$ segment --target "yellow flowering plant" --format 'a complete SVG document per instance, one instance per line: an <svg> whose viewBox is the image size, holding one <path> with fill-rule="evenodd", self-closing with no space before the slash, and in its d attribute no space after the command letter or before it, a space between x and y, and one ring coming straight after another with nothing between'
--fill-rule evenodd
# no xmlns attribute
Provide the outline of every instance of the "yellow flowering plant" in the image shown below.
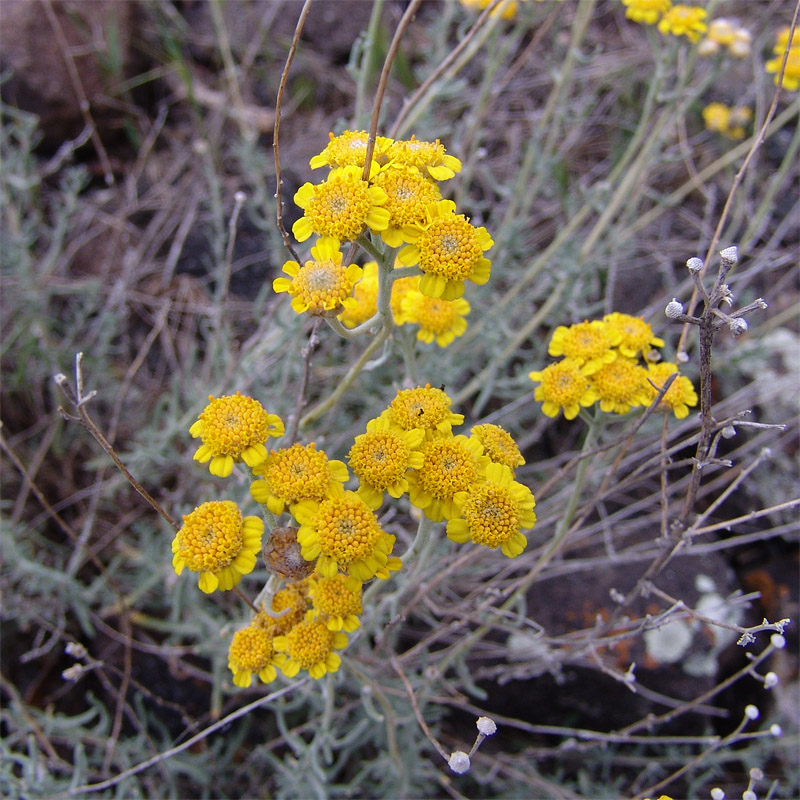
<svg viewBox="0 0 800 800"><path fill-rule="evenodd" d="M170 58L156 72L170 104L133 112L141 83L98 51L127 41L91 19L89 47L118 84L99 103L78 47L57 4L44 6L55 49L78 71L84 133L38 153L11 66L2 109L3 413L3 635L4 737L0 794L11 797L376 797L712 797L729 794L794 796L782 691L791 679L791 580L798 499L787 476L796 436L796 338L792 320L797 140L796 35L779 3L767 28L750 7L653 0L501 0L180 5L164 0L143 11ZM87 342L71 379L59 373L63 417L91 434L128 483L119 480L56 415L42 375L77 341ZM136 164L124 166L124 147L102 129L100 110L124 115L125 147L139 146ZM83 364L101 389L84 391ZM748 702L773 688L774 704ZM770 314L760 292L779 295ZM732 675L731 653L748 652Z"/></svg>

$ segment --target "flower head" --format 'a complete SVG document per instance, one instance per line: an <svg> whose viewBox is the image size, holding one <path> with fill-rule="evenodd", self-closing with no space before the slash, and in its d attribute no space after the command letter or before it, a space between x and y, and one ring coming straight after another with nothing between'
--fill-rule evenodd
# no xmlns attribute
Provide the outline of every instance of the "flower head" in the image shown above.
<svg viewBox="0 0 800 800"><path fill-rule="evenodd" d="M231 501L215 501L204 503L183 517L183 525L172 541L173 566L179 576L186 567L191 571L200 573L199 588L205 593L210 593L217 589L230 590L240 582L242 575L251 573L256 563L256 555L260 550L264 524L259 517L252 516L244 517L236 504Z"/></svg>
<svg viewBox="0 0 800 800"><path fill-rule="evenodd" d="M209 403L189 430L192 437L201 439L202 443L193 456L194 460L205 463L210 461L209 470L214 476L227 477L231 474L235 461L243 461L249 466L254 466L266 458L267 452L264 444L269 436L278 437L284 434L284 424L278 415L268 413L256 399L238 394L216 398L209 396Z"/></svg>
<svg viewBox="0 0 800 800"><path fill-rule="evenodd" d="M597 395L600 402L600 407L603 412L609 413L626 414L632 407L636 407L648 404L648 395L645 378L646 372L634 359L621 357L608 364L604 365L590 376L589 380Z"/></svg>
<svg viewBox="0 0 800 800"><path fill-rule="evenodd" d="M326 497L340 495L343 491L342 485L350 478L344 462L329 459L323 450L317 450L315 444L301 445L296 443L289 448L271 451L268 458L253 471L261 478L251 483L251 494L256 501L265 505L274 514L279 515L291 504L305 499L319 501Z"/></svg>
<svg viewBox="0 0 800 800"><path fill-rule="evenodd" d="M706 130L718 132L727 137L734 140L743 139L746 134L744 126L752 119L752 111L746 107L740 107L730 108L723 103L713 102L703 108L702 113Z"/></svg>
<svg viewBox="0 0 800 800"><path fill-rule="evenodd" d="M389 212L382 207L387 198L384 190L361 179L362 170L357 166L349 165L331 170L327 181L316 185L306 182L294 196L295 203L304 210L304 214L291 228L298 241L304 241L314 234L324 237L333 237L339 242L353 240L367 228L377 232L385 230L389 222Z"/></svg>
<svg viewBox="0 0 800 800"><path fill-rule="evenodd" d="M362 277L354 286L352 298L355 302L344 309L339 315L339 320L348 328L354 328L370 319L377 312L377 301L379 288L378 283L378 266L376 262L371 261L364 264Z"/></svg>
<svg viewBox="0 0 800 800"><path fill-rule="evenodd" d="M262 627L271 632L273 636L284 634L305 618L310 605L309 593L310 585L308 578L302 580L289 582L281 589L274 594L271 604L271 611L263 610L258 613L251 624Z"/></svg>
<svg viewBox="0 0 800 800"><path fill-rule="evenodd" d="M705 20L708 12L702 8L683 5L675 5L665 13L658 24L659 31L663 34L671 34L677 36L685 36L692 42L698 41L701 35L707 31Z"/></svg>
<svg viewBox="0 0 800 800"><path fill-rule="evenodd" d="M797 29L790 45L789 42L789 28L784 28L779 32L774 50L775 57L766 62L765 68L768 73L775 75L774 82L778 84L782 65L787 46L789 47L781 85L785 89L792 91L800 89L800 34Z"/></svg>
<svg viewBox="0 0 800 800"><path fill-rule="evenodd" d="M330 631L322 620L307 620L296 625L284 635L275 638L273 644L276 650L286 654L286 661L280 666L286 677L295 677L301 668L307 670L314 679L322 678L327 672L337 672L342 658L333 649L343 649L347 644L347 637L344 633Z"/></svg>
<svg viewBox="0 0 800 800"><path fill-rule="evenodd" d="M623 0L623 4L627 7L625 16L635 22L650 25L655 25L663 15L671 8L672 4L671 0Z"/></svg>
<svg viewBox="0 0 800 800"><path fill-rule="evenodd" d="M402 325L406 323L402 310L402 305L403 301L408 294L414 291L418 291L420 278L419 274L406 277L401 277L397 278L393 281L390 301L390 305L392 312L395 325ZM404 268L396 265L394 269L406 269Z"/></svg>
<svg viewBox="0 0 800 800"><path fill-rule="evenodd" d="M580 407L590 407L598 398L596 391L589 382L584 366L574 359L563 359L562 361L552 364L542 370L529 373L530 379L541 384L534 390L534 399L543 403L542 410L547 417L556 417L563 408L566 420L572 420L577 416Z"/></svg>
<svg viewBox="0 0 800 800"><path fill-rule="evenodd" d="M464 416L450 411L451 400L443 389L431 388L429 383L425 386L399 391L387 410L381 416L386 418L393 425L403 430L422 429L426 434L426 438L451 435L453 425L463 424Z"/></svg>
<svg viewBox="0 0 800 800"><path fill-rule="evenodd" d="M283 658L275 653L273 646L273 636L264 628L250 625L236 632L233 637L229 649L228 666L233 673L233 682L236 686L247 688L251 685L253 674L257 675L263 683L271 683L277 676L276 667L281 665Z"/></svg>
<svg viewBox="0 0 800 800"><path fill-rule="evenodd" d="M488 423L480 425L473 426L470 432L470 436L477 439L484 448L484 452L493 463L503 464L509 467L512 471L518 466L525 464L525 460L521 454L519 448L513 438L505 429L498 425Z"/></svg>
<svg viewBox="0 0 800 800"><path fill-rule="evenodd" d="M362 583L352 576L347 577L341 574L337 574L331 577L315 576L311 578L309 590L313 605L308 618L322 620L329 630L336 632L343 630L349 633L357 629L360 625L359 615L363 613L362 602Z"/></svg>
<svg viewBox="0 0 800 800"><path fill-rule="evenodd" d="M444 147L438 139L434 142L417 140L413 135L410 140L398 140L393 142L388 149L387 154L391 163L413 167L423 172L427 172L434 180L439 181L446 180L453 177L461 168L461 162L456 157L447 154Z"/></svg>
<svg viewBox="0 0 800 800"><path fill-rule="evenodd" d="M409 474L409 498L412 505L422 509L429 519L436 522L458 516L463 498L459 493L471 491L475 484L482 480L485 471L490 462L478 440L459 435L452 437L426 440L421 449L424 459L422 466Z"/></svg>
<svg viewBox="0 0 800 800"><path fill-rule="evenodd" d="M357 300L350 296L354 287L362 276L362 268L353 263L345 267L341 264L343 258L337 239L323 236L311 250L312 260L306 261L302 268L296 261L287 261L281 270L291 277L279 277L273 280L273 289L276 293L287 292L292 298L291 305L295 312L300 313L307 312L312 315L319 316L330 314L335 315L357 306Z"/></svg>
<svg viewBox="0 0 800 800"><path fill-rule="evenodd" d="M368 138L368 131L353 131L347 130L338 136L331 133L329 135L330 141L321 153L313 157L310 161L311 168L315 169L325 166L333 168L338 168L352 165L363 168L365 160ZM386 162L386 151L392 140L387 137L377 136L372 158L376 166Z"/></svg>
<svg viewBox="0 0 800 800"><path fill-rule="evenodd" d="M419 325L417 339L426 343L434 342L441 347L446 347L467 330L466 316L471 310L469 303L462 298L450 301L427 296L418 291L408 291L402 303L402 318L404 322Z"/></svg>
<svg viewBox="0 0 800 800"><path fill-rule="evenodd" d="M427 207L426 221L404 229L403 234L407 241L412 242L399 252L398 259L406 266L418 265L423 274L418 289L428 296L451 300L462 297L466 279L482 286L489 280L491 263L482 253L493 246L493 241L485 228L472 226L465 216L455 213L455 204L450 200L441 200Z"/></svg>
<svg viewBox="0 0 800 800"><path fill-rule="evenodd" d="M534 496L528 488L513 480L513 474L507 466L500 464L491 464L487 467L485 482L473 487L468 491L456 495L456 503L462 508L459 517L449 521L447 525L447 535L451 540L462 543L470 540L493 549L500 547L504 555L513 559L524 550L528 540L520 530L532 528L536 521Z"/></svg>
<svg viewBox="0 0 800 800"><path fill-rule="evenodd" d="M687 377L679 375L672 383L659 404L660 408L666 411L672 410L678 420L688 416L690 407L696 406L698 402L698 397L691 382ZM661 362L654 364L649 364L647 370L647 377L659 390L663 387L670 375L679 371L677 365L669 362ZM657 397L657 392L648 382L645 387L650 403Z"/></svg>
<svg viewBox="0 0 800 800"><path fill-rule="evenodd" d="M348 456L349 464L359 481L358 493L371 509L378 509L382 503L385 490L394 498L399 498L408 488L407 473L409 469L421 467L423 457L418 449L426 436L422 429L402 430L392 427L386 418L380 417L367 423L367 432L356 437Z"/></svg>
<svg viewBox="0 0 800 800"><path fill-rule="evenodd" d="M396 538L382 530L373 512L360 496L348 490L340 496L321 501L304 500L292 506L292 513L301 525L298 535L304 557L309 560L317 558L317 572L322 576L331 577L341 570L364 582L374 577L388 577L389 571L400 568L399 559L390 557Z"/></svg>
<svg viewBox="0 0 800 800"><path fill-rule="evenodd" d="M618 312L614 312L603 317L603 321L608 329L619 332L621 337L619 342L616 346L620 353L631 358L646 354L654 347L660 347L664 346L664 340L655 336L650 325L641 318Z"/></svg>
<svg viewBox="0 0 800 800"><path fill-rule="evenodd" d="M548 351L551 356L563 356L584 366L584 374L590 375L603 365L612 362L617 356L616 348L623 340L623 331L600 320L594 320L575 324L569 327L563 326L557 327L552 336Z"/></svg>
<svg viewBox="0 0 800 800"><path fill-rule="evenodd" d="M722 48L727 49L729 53L735 57L742 58L749 54L751 48L752 36L749 31L741 26L734 20L723 18L716 18L709 23L707 34L700 43L698 51L703 56L716 55Z"/></svg>
<svg viewBox="0 0 800 800"><path fill-rule="evenodd" d="M392 163L375 174L372 180L372 184L381 188L386 192L387 198L384 207L390 214L389 226L381 232L381 238L391 247L399 247L404 243L403 229L424 221L427 207L441 199L441 193L436 183L416 168Z"/></svg>
<svg viewBox="0 0 800 800"><path fill-rule="evenodd" d="M489 16L494 17L498 15L505 20L511 20L515 18L518 6L517 0L505 0L494 7ZM484 10L493 0L460 0L461 4L467 8L478 11Z"/></svg>

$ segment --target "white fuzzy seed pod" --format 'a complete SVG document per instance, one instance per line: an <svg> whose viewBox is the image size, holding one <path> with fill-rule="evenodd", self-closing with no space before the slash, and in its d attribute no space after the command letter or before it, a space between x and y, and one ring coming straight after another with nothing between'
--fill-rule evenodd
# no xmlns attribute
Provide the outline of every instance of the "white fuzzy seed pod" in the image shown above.
<svg viewBox="0 0 800 800"><path fill-rule="evenodd" d="M781 737L783 733L781 726L777 724L772 724L769 729L771 735L776 738Z"/></svg>
<svg viewBox="0 0 800 800"><path fill-rule="evenodd" d="M786 646L786 641L784 636L776 633L771 636L770 639L771 644L777 649L782 649Z"/></svg>
<svg viewBox="0 0 800 800"><path fill-rule="evenodd" d="M469 771L470 767L470 759L466 752L460 751L454 751L449 758L448 765L452 771L458 774L463 774Z"/></svg>
<svg viewBox="0 0 800 800"><path fill-rule="evenodd" d="M760 715L759 709L755 705L749 704L744 708L744 714L749 720L754 721L758 719Z"/></svg>
<svg viewBox="0 0 800 800"><path fill-rule="evenodd" d="M490 736L497 732L497 728L496 723L490 718L486 716L482 716L477 719L476 724L479 732L485 736Z"/></svg>
<svg viewBox="0 0 800 800"><path fill-rule="evenodd" d="M684 312L684 306L674 298L669 302L665 308L665 315L669 318L674 319L680 317Z"/></svg>
<svg viewBox="0 0 800 800"><path fill-rule="evenodd" d="M711 800L725 800L726 794L722 789L718 787L713 787L710 792Z"/></svg>
<svg viewBox="0 0 800 800"><path fill-rule="evenodd" d="M686 265L689 270L693 272L699 272L703 267L703 260L697 257L693 257L687 260Z"/></svg>
<svg viewBox="0 0 800 800"><path fill-rule="evenodd" d="M778 675L774 672L770 671L764 675L764 685L765 689L771 689L778 685L779 681Z"/></svg>
<svg viewBox="0 0 800 800"><path fill-rule="evenodd" d="M735 245L722 250L719 254L721 258L727 265L732 266L738 262L738 249Z"/></svg>

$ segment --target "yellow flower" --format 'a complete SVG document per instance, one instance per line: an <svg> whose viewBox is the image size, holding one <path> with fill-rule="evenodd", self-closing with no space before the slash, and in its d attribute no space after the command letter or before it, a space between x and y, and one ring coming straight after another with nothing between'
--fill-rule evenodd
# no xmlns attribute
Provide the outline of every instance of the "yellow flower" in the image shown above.
<svg viewBox="0 0 800 800"><path fill-rule="evenodd" d="M450 411L451 400L443 389L431 388L429 383L425 386L399 391L387 410L380 415L385 418L393 425L403 430L423 429L427 438L451 435L453 425L463 424L464 416Z"/></svg>
<svg viewBox="0 0 800 800"><path fill-rule="evenodd" d="M476 438L482 445L485 453L493 463L502 464L508 467L513 471L516 467L525 464L525 460L522 456L516 443L509 433L499 425L489 423L473 426L470 432L470 436Z"/></svg>
<svg viewBox="0 0 800 800"><path fill-rule="evenodd" d="M353 165L363 169L368 139L368 132L346 130L339 136L329 133L330 141L323 151L310 160L310 165L313 170L325 166L337 168ZM375 166L386 163L386 150L393 140L387 137L377 136L372 156Z"/></svg>
<svg viewBox="0 0 800 800"><path fill-rule="evenodd" d="M461 162L456 157L446 154L445 148L438 139L434 142L421 141L412 136L410 140L397 140L390 145L387 152L390 162L396 165L415 167L423 173L427 172L434 180L439 181L450 179L461 170Z"/></svg>
<svg viewBox="0 0 800 800"><path fill-rule="evenodd" d="M351 296L354 287L362 276L362 268L353 263L345 267L341 264L343 257L337 240L330 237L321 237L311 249L312 260L306 261L302 267L295 261L287 261L281 270L291 278L279 277L273 280L273 290L277 293L286 292L292 297L291 306L297 314L305 312L315 316L336 315L357 305L357 300Z"/></svg>
<svg viewBox="0 0 800 800"><path fill-rule="evenodd" d="M378 266L376 262L371 261L364 264L362 278L354 285L353 296L354 303L348 306L337 318L348 328L354 328L370 319L377 312L377 301L379 288L378 281Z"/></svg>
<svg viewBox="0 0 800 800"><path fill-rule="evenodd" d="M791 45L789 42L789 35L791 30L790 26L784 26L779 31L776 37L776 42L773 48L773 53L777 55L782 55L788 45L792 48L800 47L800 28L796 28L792 37Z"/></svg>
<svg viewBox="0 0 800 800"><path fill-rule="evenodd" d="M331 577L313 576L310 580L310 596L313 602L312 608L309 612L309 619L321 619L329 630L336 632L343 630L350 634L360 626L359 615L363 613L362 602L362 583L352 576L346 577L340 573Z"/></svg>
<svg viewBox="0 0 800 800"><path fill-rule="evenodd" d="M204 463L210 461L209 470L211 474L221 477L230 477L235 461L243 461L251 467L263 461L267 454L264 444L269 436L278 437L284 434L284 424L278 415L268 414L256 399L238 393L233 395L216 398L209 396L209 403L200 414L197 421L190 427L189 432L193 438L201 438L202 443L193 456L194 460Z"/></svg>
<svg viewBox="0 0 800 800"><path fill-rule="evenodd" d="M324 622L317 620L307 620L293 627L286 635L275 637L273 644L276 650L285 653L287 657L281 668L286 677L295 677L301 668L307 670L312 678L319 679L329 672L337 672L342 659L333 649L344 649L347 645L347 637L344 633L330 631Z"/></svg>
<svg viewBox="0 0 800 800"><path fill-rule="evenodd" d="M687 377L679 375L673 382L662 399L658 407L665 411L672 410L678 420L688 416L690 407L696 406L698 402L698 397L691 382ZM647 376L658 389L662 388L669 376L678 371L677 365L669 362L660 362L655 364L648 364ZM646 388L650 403L655 399L657 392L648 382Z"/></svg>
<svg viewBox="0 0 800 800"><path fill-rule="evenodd" d="M274 594L271 605L271 611L261 610L254 618L251 625L264 628L274 636L285 634L293 627L304 619L310 606L310 583L308 579L290 582Z"/></svg>
<svg viewBox="0 0 800 800"><path fill-rule="evenodd" d="M622 341L623 336L622 331L599 320L595 320L575 324L569 327L563 326L557 327L552 336L547 353L553 356L564 356L584 366L584 375L590 375L604 364L611 363L617 356L616 348Z"/></svg>
<svg viewBox="0 0 800 800"><path fill-rule="evenodd" d="M382 530L373 512L356 493L348 491L339 496L322 501L304 500L292 506L292 513L300 525L298 536L304 558L308 560L318 559L317 572L325 577L331 577L341 570L363 582L374 577L387 578L390 570L400 569L400 559L390 558L395 538Z"/></svg>
<svg viewBox="0 0 800 800"><path fill-rule="evenodd" d="M635 22L650 25L655 25L663 15L671 8L672 4L671 0L623 0L623 4L627 7L625 16Z"/></svg>
<svg viewBox="0 0 800 800"><path fill-rule="evenodd" d="M646 356L652 348L664 346L664 340L654 335L651 326L639 317L635 317L619 312L614 312L603 317L603 321L610 330L620 332L621 338L617 346L620 353L631 358L635 358L639 355Z"/></svg>
<svg viewBox="0 0 800 800"><path fill-rule="evenodd" d="M402 312L402 303L409 292L418 291L420 278L419 274L413 276L397 278L393 281L390 302L392 312L395 325L402 325L406 323L405 319ZM394 269L405 269L396 265Z"/></svg>
<svg viewBox="0 0 800 800"><path fill-rule="evenodd" d="M796 91L800 86L800 46L793 46L789 50L782 82L781 84L783 88L791 91ZM768 73L775 74L774 82L777 86L783 59L784 52L782 50L781 53L765 63L765 68Z"/></svg>
<svg viewBox="0 0 800 800"><path fill-rule="evenodd" d="M483 452L483 447L478 440L459 435L452 437L427 440L421 447L424 460L420 468L409 473L409 499L412 504L423 511L429 519L435 522L459 516L461 503L455 500L458 493L468 492L482 479L490 460Z"/></svg>
<svg viewBox="0 0 800 800"><path fill-rule="evenodd" d="M707 26L704 21L708 15L705 9L683 5L675 5L664 14L658 25L659 31L663 34L671 34L677 36L685 36L692 42L698 41L701 35L706 32Z"/></svg>
<svg viewBox="0 0 800 800"><path fill-rule="evenodd" d="M344 462L329 459L323 450L316 450L314 442L307 445L294 444L289 448L271 451L266 460L252 471L262 478L251 483L251 494L256 501L265 505L275 515L281 515L286 507L301 500L311 500L320 501L327 497L341 495L343 491L343 484L350 478Z"/></svg>
<svg viewBox="0 0 800 800"><path fill-rule="evenodd" d="M385 230L389 222L389 213L383 206L387 199L386 193L379 187L362 180L362 169L356 166L350 165L331 170L327 181L317 185L305 183L294 196L295 203L304 210L304 216L294 223L292 230L298 241L303 242L313 234L335 238L337 242L354 240L367 228L376 232Z"/></svg>
<svg viewBox="0 0 800 800"><path fill-rule="evenodd" d="M515 18L517 11L517 0L506 0L500 3L490 12L490 16L494 17L500 15L503 20L511 20ZM471 10L480 11L484 10L493 0L460 0L462 5Z"/></svg>
<svg viewBox="0 0 800 800"><path fill-rule="evenodd" d="M450 200L442 200L427 207L425 222L404 229L403 234L407 241L412 242L399 252L398 259L406 266L418 265L423 274L418 288L421 292L431 297L439 297L445 300L454 300L463 296L465 279L480 285L485 284L490 276L491 262L482 254L494 244L485 228L472 226L465 216L455 214L455 204Z"/></svg>
<svg viewBox="0 0 800 800"><path fill-rule="evenodd" d="M417 339L426 343L436 342L440 347L446 347L467 330L466 316L471 310L469 303L462 298L450 301L427 296L418 291L409 291L402 302L402 318L404 322L419 325Z"/></svg>
<svg viewBox="0 0 800 800"><path fill-rule="evenodd" d="M418 449L425 437L424 431L417 429L403 431L392 427L387 419L380 417L369 421L366 433L356 437L348 456L350 466L359 481L358 494L371 509L377 510L383 502L384 492L388 491L391 497L398 498L408 490L407 470L421 467L423 458Z"/></svg>
<svg viewBox="0 0 800 800"><path fill-rule="evenodd" d="M736 140L742 139L746 134L744 126L749 123L752 118L752 111L746 107L736 107L732 109L721 103L715 102L706 106L702 111L705 124L707 130L718 132L729 138Z"/></svg>
<svg viewBox="0 0 800 800"><path fill-rule="evenodd" d="M590 407L598 398L596 391L591 385L586 374L586 368L574 359L564 359L541 370L529 373L530 379L541 384L535 390L533 399L543 403L542 410L547 417L556 417L563 408L565 418L570 421L577 416L580 407Z"/></svg>
<svg viewBox="0 0 800 800"><path fill-rule="evenodd" d="M251 684L255 673L264 684L274 681L277 676L276 668L282 664L283 658L275 653L273 646L273 636L265 628L252 625L239 630L234 634L229 648L228 661L228 666L233 673L233 684L239 687L248 688Z"/></svg>
<svg viewBox="0 0 800 800"><path fill-rule="evenodd" d="M429 205L438 202L441 198L441 193L436 183L431 179L423 175L417 168L392 163L378 172L372 177L372 184L381 188L386 192L387 198L384 206L390 214L389 226L379 234L389 247L400 247L405 241L403 234L404 228L423 222Z"/></svg>
<svg viewBox="0 0 800 800"><path fill-rule="evenodd" d="M723 48L727 49L729 53L735 57L742 58L749 54L751 47L752 37L749 31L739 25L736 21L718 17L710 22L707 34L700 43L698 50L699 54L703 56L715 55Z"/></svg>
<svg viewBox="0 0 800 800"><path fill-rule="evenodd" d="M635 360L625 357L621 357L609 364L604 365L590 376L589 380L597 395L600 402L600 407L603 412L622 414L628 413L631 408L648 404L648 395L646 387L646 372Z"/></svg>
<svg viewBox="0 0 800 800"><path fill-rule="evenodd" d="M242 575L251 573L256 563L256 555L260 550L264 524L260 518L253 516L243 517L237 505L231 501L216 501L204 503L183 517L183 525L172 541L173 566L179 576L186 567L191 571L200 573L199 588L205 593L210 593L217 589L230 590L240 582Z"/></svg>
<svg viewBox="0 0 800 800"><path fill-rule="evenodd" d="M447 537L455 542L462 543L470 540L493 549L500 547L503 554L510 558L518 556L527 545L527 540L520 530L533 528L537 519L534 512L535 500L529 488L513 480L513 474L510 468L502 464L492 464L487 467L485 482L457 494L454 501L462 508L460 516L447 522Z"/></svg>

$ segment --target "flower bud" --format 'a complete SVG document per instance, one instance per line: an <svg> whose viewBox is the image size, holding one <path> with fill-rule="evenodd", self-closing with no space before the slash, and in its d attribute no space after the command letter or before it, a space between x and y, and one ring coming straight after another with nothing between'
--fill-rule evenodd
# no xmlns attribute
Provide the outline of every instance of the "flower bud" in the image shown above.
<svg viewBox="0 0 800 800"><path fill-rule="evenodd" d="M469 771L470 767L470 759L466 752L460 751L456 751L451 754L448 763L450 769L457 774L463 774Z"/></svg>
<svg viewBox="0 0 800 800"><path fill-rule="evenodd" d="M741 318L732 318L729 322L729 329L732 335L736 337L741 335L747 331L748 325L745 319Z"/></svg>
<svg viewBox="0 0 800 800"><path fill-rule="evenodd" d="M778 685L779 681L778 675L774 672L770 671L764 675L764 685L765 689L769 689L773 688Z"/></svg>
<svg viewBox="0 0 800 800"><path fill-rule="evenodd" d="M771 644L777 649L782 649L786 646L786 641L784 636L776 633L771 636L770 639Z"/></svg>
<svg viewBox="0 0 800 800"><path fill-rule="evenodd" d="M726 248L719 253L724 264L729 267L732 266L738 262L738 249L735 245L730 247Z"/></svg>
<svg viewBox="0 0 800 800"><path fill-rule="evenodd" d="M697 257L694 257L687 260L686 265L689 270L693 272L699 272L703 267L703 260Z"/></svg>
<svg viewBox="0 0 800 800"><path fill-rule="evenodd" d="M760 715L759 709L755 705L749 704L744 708L744 713L747 718L753 721L758 719Z"/></svg>
<svg viewBox="0 0 800 800"><path fill-rule="evenodd" d="M490 736L497 732L497 728L496 724L490 717L482 716L477 719L476 724L479 732L485 736Z"/></svg>
<svg viewBox="0 0 800 800"><path fill-rule="evenodd" d="M674 298L669 302L665 308L665 315L669 318L674 319L680 317L684 312L684 306Z"/></svg>

